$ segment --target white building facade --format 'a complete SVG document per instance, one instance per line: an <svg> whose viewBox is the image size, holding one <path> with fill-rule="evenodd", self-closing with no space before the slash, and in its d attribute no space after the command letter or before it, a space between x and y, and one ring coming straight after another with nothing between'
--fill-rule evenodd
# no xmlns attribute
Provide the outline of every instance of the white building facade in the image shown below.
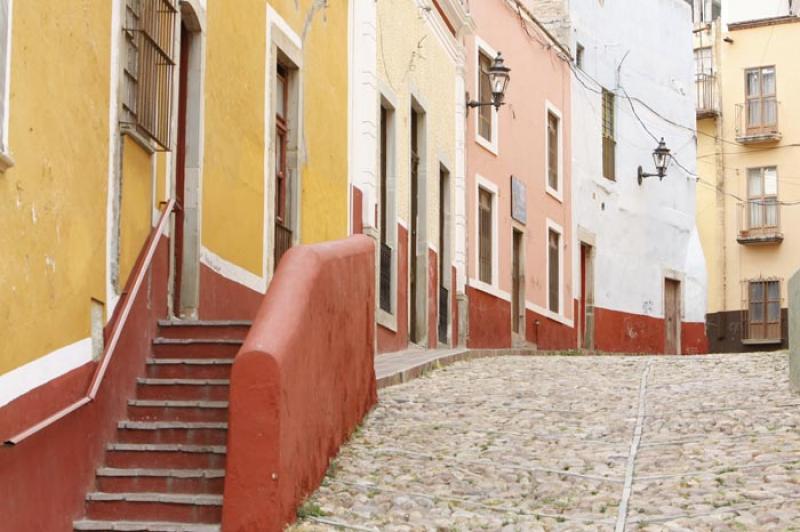
<svg viewBox="0 0 800 532"><path fill-rule="evenodd" d="M650 0L646 2L531 1L534 12L560 34L566 24L574 60L572 89L573 205L573 233L577 239L574 276L575 297L580 303L580 347L604 352L703 353L708 345L705 331L706 291L705 262L695 222L696 157L692 6L683 0ZM674 157L663 178L647 177L639 184L637 169L656 174L653 153L662 138Z"/></svg>

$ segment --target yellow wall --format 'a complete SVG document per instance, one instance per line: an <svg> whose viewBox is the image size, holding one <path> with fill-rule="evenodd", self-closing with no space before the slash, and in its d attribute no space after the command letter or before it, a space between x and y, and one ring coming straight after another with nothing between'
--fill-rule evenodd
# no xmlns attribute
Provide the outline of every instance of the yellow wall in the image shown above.
<svg viewBox="0 0 800 532"><path fill-rule="evenodd" d="M0 205L2 264L0 268L0 317L0 370L1 374L90 335L90 297L105 301L106 203L108 168L110 38L111 2L92 2L91 8L77 9L76 2L44 2L14 1L9 145L17 165L0 175Z"/></svg>
<svg viewBox="0 0 800 532"><path fill-rule="evenodd" d="M128 136L124 136L122 142L122 162L119 243L119 274L118 289L122 290L126 284L137 259L150 233L151 229L153 187L151 155L143 149Z"/></svg>
<svg viewBox="0 0 800 532"><path fill-rule="evenodd" d="M742 281L759 277L780 277L787 281L800 265L800 206L781 206L781 228L785 240L779 245L754 246L738 244L737 239L740 212L739 198L747 198L747 168L777 166L779 200L785 202L800 201L800 150L786 145L800 142L800 71L796 66L797 36L800 24L793 23L738 30L727 33L734 43L721 42L717 53L722 102L721 127L723 142L715 145L713 140L699 136L698 155L698 171L704 180L713 183L714 172L724 174L724 194L718 194L708 186L698 185L698 218L709 270L709 312L743 309L744 292ZM782 138L780 142L744 146L736 142L736 105L745 102L744 69L771 65L776 66L777 96L779 103L779 121ZM704 120L698 124L701 131L712 121ZM781 290L786 298L786 282Z"/></svg>
<svg viewBox="0 0 800 532"><path fill-rule="evenodd" d="M396 100L395 133L397 216L408 223L410 219L410 134L412 94L425 109L425 121L426 135L424 140L428 157L423 162L427 179L426 188L427 240L438 247L439 187L440 162L448 165L453 185L455 168L455 91L456 65L430 30L415 2L402 0L393 2L378 2L378 76Z"/></svg>
<svg viewBox="0 0 800 532"><path fill-rule="evenodd" d="M205 90L205 145L204 149L202 242L205 247L225 259L257 275L263 275L262 260L264 249L265 150L270 142L270 134L265 134L265 73L267 56L265 3L259 0L241 0L239 9L231 10L224 2L209 2L207 16L208 21ZM299 162L302 184L300 195L300 222L301 242L308 243L345 237L347 232L348 190L347 163L348 101L347 68L348 2L330 2L327 8L312 10L313 0L276 0L269 3L303 40L303 154Z"/></svg>

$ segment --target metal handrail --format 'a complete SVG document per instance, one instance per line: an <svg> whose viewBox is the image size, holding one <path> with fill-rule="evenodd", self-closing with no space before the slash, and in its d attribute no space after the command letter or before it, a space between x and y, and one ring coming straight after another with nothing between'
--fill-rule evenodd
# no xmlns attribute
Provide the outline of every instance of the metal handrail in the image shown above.
<svg viewBox="0 0 800 532"><path fill-rule="evenodd" d="M132 272L135 276L133 285L125 297L120 315L113 325L109 340L104 349L101 361L95 371L91 382L85 396L45 419L6 440L4 445L15 445L19 443L94 400L113 356L121 335L146 274L149 270L159 242L159 236L163 231L176 204L176 199L169 199L156 227L152 230L148 240L146 255L136 270Z"/></svg>

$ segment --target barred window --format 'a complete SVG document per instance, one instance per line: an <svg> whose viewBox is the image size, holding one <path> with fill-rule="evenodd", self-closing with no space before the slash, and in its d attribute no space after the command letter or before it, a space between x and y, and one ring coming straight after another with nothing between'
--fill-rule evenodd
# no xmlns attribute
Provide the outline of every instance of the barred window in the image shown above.
<svg viewBox="0 0 800 532"><path fill-rule="evenodd" d="M139 132L151 138L164 150L169 150L172 95L177 9L173 0L126 0L124 28L125 47L122 114L121 122L135 128Z"/></svg>
<svg viewBox="0 0 800 532"><path fill-rule="evenodd" d="M615 137L615 102L614 93L607 90L603 89L602 94L602 143L603 165L603 176L611 180L615 180L616 176L615 171L616 167L615 156L615 148L616 144Z"/></svg>
<svg viewBox="0 0 800 532"><path fill-rule="evenodd" d="M492 193L482 188L479 188L478 208L479 212L479 280L490 285L493 280L493 273L492 269L493 257L493 202Z"/></svg>

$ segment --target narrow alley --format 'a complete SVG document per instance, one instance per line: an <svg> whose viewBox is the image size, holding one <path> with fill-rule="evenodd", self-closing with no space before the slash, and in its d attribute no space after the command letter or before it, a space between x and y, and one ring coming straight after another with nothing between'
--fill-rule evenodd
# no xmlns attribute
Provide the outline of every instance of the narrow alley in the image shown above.
<svg viewBox="0 0 800 532"><path fill-rule="evenodd" d="M379 403L332 464L321 488L301 507L295 530L614 530L789 530L796 526L800 502L800 443L798 399L788 391L786 354L782 353L690 357L501 357L459 362L411 382L382 390Z"/></svg>

